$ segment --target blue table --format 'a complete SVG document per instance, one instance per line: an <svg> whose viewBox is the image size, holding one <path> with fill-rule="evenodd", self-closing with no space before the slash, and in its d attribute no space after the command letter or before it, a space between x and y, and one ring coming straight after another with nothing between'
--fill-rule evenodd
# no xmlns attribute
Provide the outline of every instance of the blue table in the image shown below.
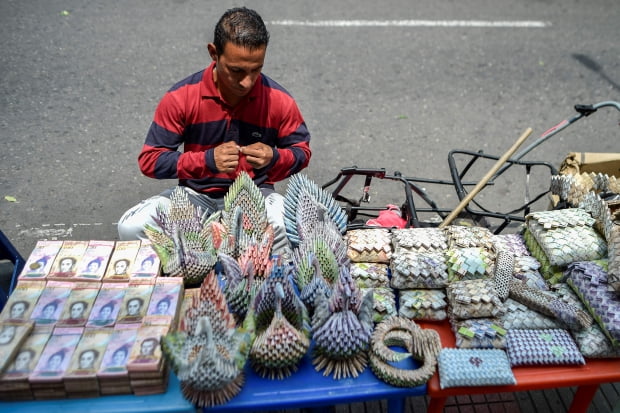
<svg viewBox="0 0 620 413"><path fill-rule="evenodd" d="M295 408L308 408L384 399L388 399L388 413L403 413L406 397L426 395L426 384L412 388L400 388L392 386L379 380L372 372L368 366L361 375L356 378L351 378L336 380L329 376L323 376L323 372L317 372L312 365L310 355L306 355L302 361L299 370L292 375L283 380L275 380L263 379L246 366L246 381L240 393L225 404L203 409L206 412L225 412L290 409ZM399 367L408 368L414 368L414 362L409 360L397 363Z"/></svg>
<svg viewBox="0 0 620 413"><path fill-rule="evenodd" d="M271 380L261 378L247 366L245 383L240 393L225 404L203 409L204 412L240 412L297 408L308 408L374 400L387 399L389 413L400 413L404 411L405 397L426 395L426 384L412 388L398 388L385 383L376 378L368 366L359 377L336 380L313 369L309 354L303 360L298 371L284 380ZM81 399L68 399L10 402L0 402L0 412L41 413L71 413L75 412L108 413L138 412L151 413L185 412L195 413L196 409L181 395L178 377L171 373L167 393L145 396L123 395Z"/></svg>
<svg viewBox="0 0 620 413"><path fill-rule="evenodd" d="M35 401L0 402L0 412L39 413L122 413L126 412L163 413L183 412L196 413L196 408L183 397L180 391L179 379L171 372L166 393L144 396L125 395L111 396L103 396L95 398L45 400Z"/></svg>

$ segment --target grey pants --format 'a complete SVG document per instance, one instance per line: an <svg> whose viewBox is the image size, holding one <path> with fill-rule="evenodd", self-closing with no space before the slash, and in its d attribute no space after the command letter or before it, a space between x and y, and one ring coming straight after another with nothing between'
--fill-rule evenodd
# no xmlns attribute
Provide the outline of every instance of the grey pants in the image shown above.
<svg viewBox="0 0 620 413"><path fill-rule="evenodd" d="M144 230L145 224L157 227L153 219L159 205L166 207L170 205L170 195L174 187L143 201L126 211L118 222L119 240L147 239ZM291 246L286 234L284 222L284 197L271 189L260 189L265 197L266 211L268 222L272 225L275 234L272 255L283 255L291 259ZM212 198L207 195L199 193L188 187L181 187L187 192L190 202L196 206L200 206L203 211L212 211L224 209L224 198Z"/></svg>

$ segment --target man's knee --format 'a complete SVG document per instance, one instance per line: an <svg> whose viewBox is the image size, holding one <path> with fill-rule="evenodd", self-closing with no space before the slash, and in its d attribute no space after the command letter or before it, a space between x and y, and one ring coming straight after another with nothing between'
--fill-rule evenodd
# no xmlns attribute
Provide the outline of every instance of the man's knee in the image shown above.
<svg viewBox="0 0 620 413"><path fill-rule="evenodd" d="M165 205L170 203L169 199L162 196L156 196L143 201L126 211L120 219L117 225L120 240L125 240L146 239L146 236L144 232L145 225L147 224L157 227L152 217L156 214L158 205Z"/></svg>

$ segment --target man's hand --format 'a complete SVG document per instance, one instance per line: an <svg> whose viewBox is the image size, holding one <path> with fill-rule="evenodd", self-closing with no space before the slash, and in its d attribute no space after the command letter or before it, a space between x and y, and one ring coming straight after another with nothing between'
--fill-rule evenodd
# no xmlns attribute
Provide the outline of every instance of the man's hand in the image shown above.
<svg viewBox="0 0 620 413"><path fill-rule="evenodd" d="M230 141L222 144L214 148L214 157L216 166L219 171L225 173L230 173L235 171L238 165L239 161L239 156L240 148L235 141Z"/></svg>
<svg viewBox="0 0 620 413"><path fill-rule="evenodd" d="M273 157L273 148L263 143L258 142L247 146L240 147L240 152L246 156L247 162L255 168L258 169L262 168L268 165L271 161Z"/></svg>

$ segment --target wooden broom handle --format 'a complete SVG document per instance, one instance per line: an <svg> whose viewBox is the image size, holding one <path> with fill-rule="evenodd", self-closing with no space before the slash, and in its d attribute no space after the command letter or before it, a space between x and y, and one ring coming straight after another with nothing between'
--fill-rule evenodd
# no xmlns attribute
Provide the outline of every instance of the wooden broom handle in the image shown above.
<svg viewBox="0 0 620 413"><path fill-rule="evenodd" d="M439 226L440 229L450 224L452 221L468 204L487 183L491 178L514 153L519 148L532 132L532 128L527 128L508 151L502 155L502 156L473 189L460 203Z"/></svg>

